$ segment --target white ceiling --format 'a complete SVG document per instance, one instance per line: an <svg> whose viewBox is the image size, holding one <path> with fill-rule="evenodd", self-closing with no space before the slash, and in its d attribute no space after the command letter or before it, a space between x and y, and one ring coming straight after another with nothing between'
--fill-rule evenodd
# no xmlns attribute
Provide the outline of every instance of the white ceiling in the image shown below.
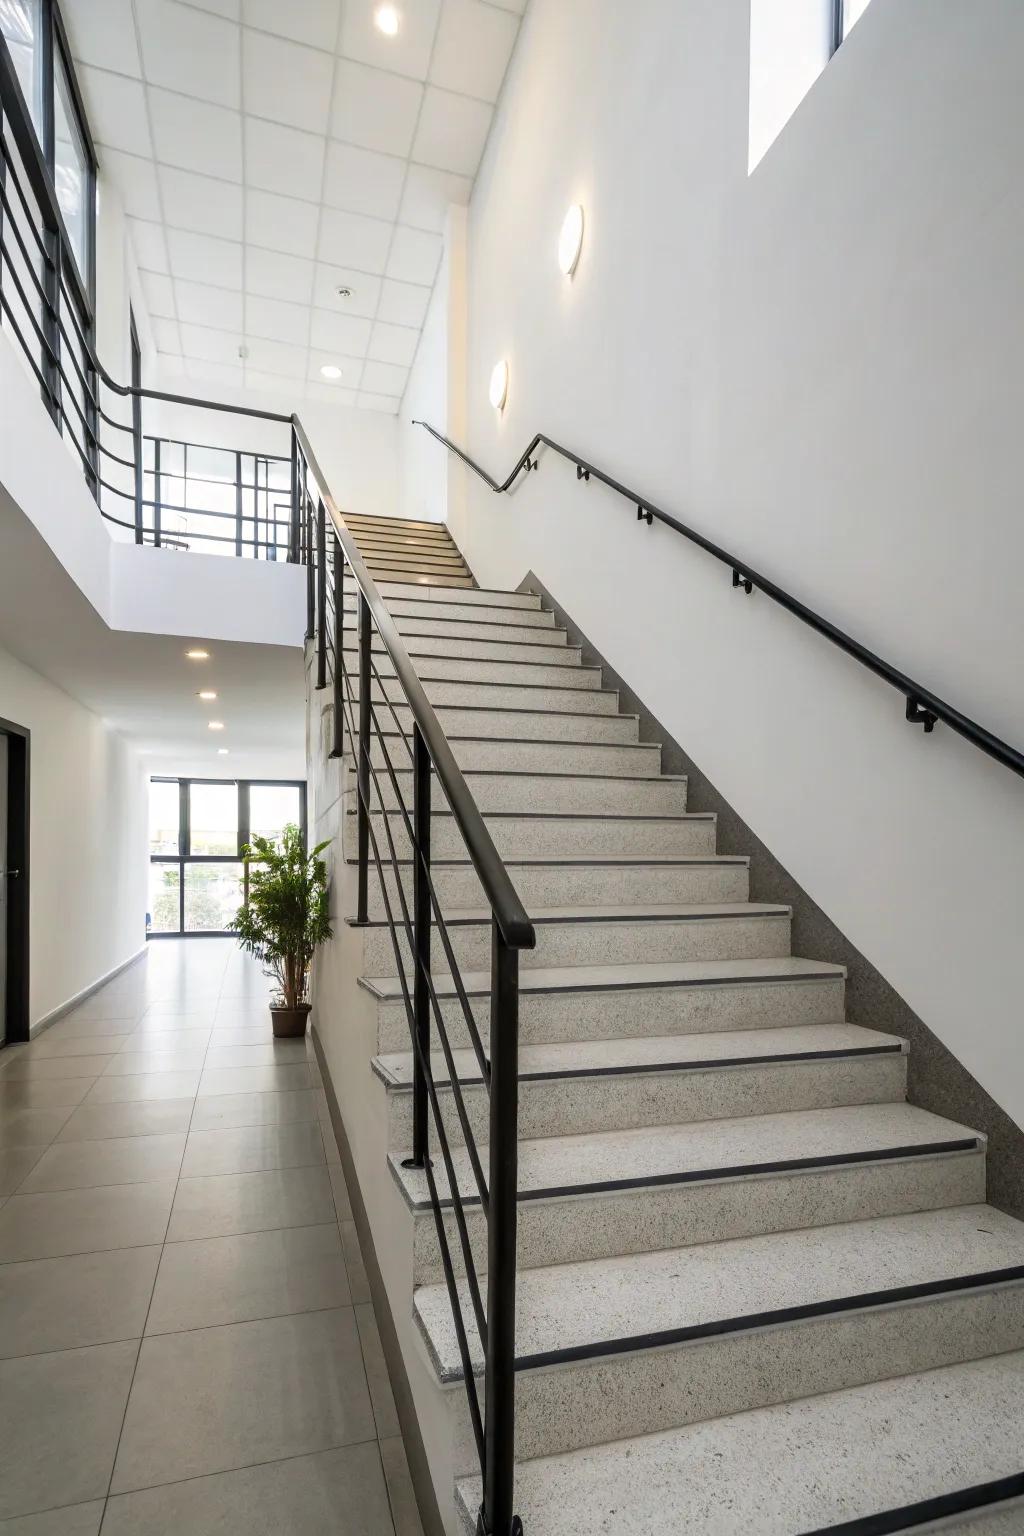
<svg viewBox="0 0 1024 1536"><path fill-rule="evenodd" d="M62 4L101 166L121 191L162 366L192 379L396 412L416 349L441 254L447 204L468 202L526 0L395 0L402 19L397 37L387 38L373 26L373 0L65 0ZM319 374L324 362L340 366L343 378L330 385ZM339 285L354 290L347 302L336 297Z"/></svg>

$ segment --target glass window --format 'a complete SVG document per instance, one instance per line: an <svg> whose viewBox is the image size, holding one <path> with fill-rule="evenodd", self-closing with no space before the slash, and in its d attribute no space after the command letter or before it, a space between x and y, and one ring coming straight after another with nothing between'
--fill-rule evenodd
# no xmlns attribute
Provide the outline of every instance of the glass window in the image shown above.
<svg viewBox="0 0 1024 1536"><path fill-rule="evenodd" d="M190 854L195 855L235 855L238 850L238 796L236 783L193 783L190 787Z"/></svg>
<svg viewBox="0 0 1024 1536"><path fill-rule="evenodd" d="M223 932L229 928L242 902L242 864L187 862L185 866L185 932Z"/></svg>
<svg viewBox="0 0 1024 1536"><path fill-rule="evenodd" d="M301 791L298 785L254 784L250 787L250 834L271 838L279 838L286 823L301 825Z"/></svg>
<svg viewBox="0 0 1024 1536"><path fill-rule="evenodd" d="M91 181L89 160L79 127L67 74L59 50L55 50L54 67L54 124L55 146L54 183L58 203L81 277L87 284L89 280L89 216L88 203Z"/></svg>
<svg viewBox="0 0 1024 1536"><path fill-rule="evenodd" d="M42 111L41 47L41 0L0 0L0 32L8 44L20 85L38 135L41 139Z"/></svg>
<svg viewBox="0 0 1024 1536"><path fill-rule="evenodd" d="M180 863L151 863L149 887L149 931L153 933L176 933L180 931Z"/></svg>
<svg viewBox="0 0 1024 1536"><path fill-rule="evenodd" d="M867 8L871 0L843 0L843 38L847 37Z"/></svg>
<svg viewBox="0 0 1024 1536"><path fill-rule="evenodd" d="M177 855L179 851L179 786L177 781L162 781L152 780L150 784L149 812L150 836L150 854Z"/></svg>

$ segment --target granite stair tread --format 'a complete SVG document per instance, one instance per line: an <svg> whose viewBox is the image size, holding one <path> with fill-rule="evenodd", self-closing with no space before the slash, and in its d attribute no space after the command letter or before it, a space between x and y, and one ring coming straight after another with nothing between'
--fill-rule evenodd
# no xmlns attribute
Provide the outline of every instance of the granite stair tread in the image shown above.
<svg viewBox="0 0 1024 1536"><path fill-rule="evenodd" d="M820 1168L844 1160L906 1156L976 1148L985 1140L970 1128L902 1102L795 1111L720 1120L521 1140L519 1144L519 1191L527 1197L630 1187L648 1188L657 1183L753 1175L766 1168L800 1163ZM411 1208L429 1212L430 1201L425 1172L403 1166L401 1158L391 1154L391 1171ZM464 1145L451 1148L457 1186L465 1205L479 1204L479 1195L470 1159ZM440 1157L435 1157L433 1172L439 1194L447 1201L451 1195L446 1169ZM480 1158L486 1173L487 1149L483 1147Z"/></svg>
<svg viewBox="0 0 1024 1536"><path fill-rule="evenodd" d="M1024 1224L989 1205L972 1205L868 1220L523 1271L517 1285L516 1353L519 1369L682 1342L693 1337L770 1326L793 1316L850 1309L851 1303L877 1305L911 1291L1024 1282ZM462 1373L447 1287L442 1284L420 1287L414 1294L414 1311L439 1376L444 1382L460 1379ZM473 1333L469 1343L479 1364L479 1340Z"/></svg>
<svg viewBox="0 0 1024 1536"><path fill-rule="evenodd" d="M516 1507L526 1530L549 1536L577 1536L580 1531L646 1536L677 1526L684 1510L687 1536L809 1536L963 1494L960 1510L972 1508L966 1491L1016 1478L1024 1486L1024 1350L757 1409L666 1431L519 1463L516 1474ZM995 1503L981 1523L949 1526L967 1536L1011 1536L1024 1529L1024 1507ZM457 1481L457 1500L467 1531L473 1530L481 1499L479 1476ZM897 1519L875 1530L910 1529Z"/></svg>
<svg viewBox="0 0 1024 1536"><path fill-rule="evenodd" d="M535 926L558 924L615 922L704 921L717 918L747 918L789 916L792 909L787 905L753 902L699 903L693 904L648 902L633 904L557 907L531 910L530 919ZM478 908L463 909L452 908L443 913L446 926L462 926L491 925L490 909ZM385 917L370 920L364 927L380 927L388 925Z"/></svg>

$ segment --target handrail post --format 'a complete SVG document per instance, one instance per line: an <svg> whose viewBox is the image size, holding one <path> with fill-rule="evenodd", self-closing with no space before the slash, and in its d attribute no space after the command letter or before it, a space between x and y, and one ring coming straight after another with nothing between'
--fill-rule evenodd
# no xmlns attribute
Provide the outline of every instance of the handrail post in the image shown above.
<svg viewBox="0 0 1024 1536"><path fill-rule="evenodd" d="M489 1163L487 1332L485 1390L485 1456L482 1505L477 1530L483 1536L516 1536L523 1528L513 1512L515 1445L515 1332L517 1233L518 1127L518 952L506 945L496 917L492 916Z"/></svg>
<svg viewBox="0 0 1024 1536"><path fill-rule="evenodd" d="M332 677L333 689L333 741L330 756L333 760L343 756L344 662L344 557L340 541L335 533L333 537L334 561L333 588L335 617L334 630L334 664Z"/></svg>
<svg viewBox="0 0 1024 1536"><path fill-rule="evenodd" d="M315 630L315 582L312 524L312 509L304 497L304 517L303 521L305 546L304 550L306 571L307 620L305 638L307 642L314 638Z"/></svg>
<svg viewBox="0 0 1024 1536"><path fill-rule="evenodd" d="M359 729L357 753L357 789L358 793L357 838L357 923L366 923L368 919L369 800L370 789L371 667L371 617L369 607L361 590L358 599L359 663Z"/></svg>
<svg viewBox="0 0 1024 1536"><path fill-rule="evenodd" d="M300 559L300 505L299 482L299 455L297 434L293 423L291 430L290 454L291 458L291 497L288 554L288 563L297 564Z"/></svg>
<svg viewBox="0 0 1024 1536"><path fill-rule="evenodd" d="M413 994L414 1020L417 1046L413 1063L413 1153L405 1166L422 1168L426 1163L428 1132L428 1104L426 1076L422 1062L429 1060L430 1040L430 999L427 981L431 965L431 906L429 882L431 823L431 759L419 726L414 724L413 738L414 815L413 884L415 965Z"/></svg>
<svg viewBox="0 0 1024 1536"><path fill-rule="evenodd" d="M323 500L319 498L316 523L317 597L317 674L316 689L321 690L326 687L327 636L326 600L327 576L326 513Z"/></svg>

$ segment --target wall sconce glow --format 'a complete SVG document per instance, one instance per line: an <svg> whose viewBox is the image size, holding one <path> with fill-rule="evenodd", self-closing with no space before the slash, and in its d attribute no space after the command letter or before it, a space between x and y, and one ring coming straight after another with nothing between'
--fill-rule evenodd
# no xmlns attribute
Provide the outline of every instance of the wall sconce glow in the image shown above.
<svg viewBox="0 0 1024 1536"><path fill-rule="evenodd" d="M209 659L209 652L202 649L191 649L185 652L187 659L195 660L204 660Z"/></svg>
<svg viewBox="0 0 1024 1536"><path fill-rule="evenodd" d="M211 690L202 690L197 695L201 700L210 701L216 700L218 696L216 692Z"/></svg>
<svg viewBox="0 0 1024 1536"><path fill-rule="evenodd" d="M494 367L491 374L489 386L489 400L492 407L498 411L503 410L507 400L509 381L509 372L508 363L504 360L500 360Z"/></svg>
<svg viewBox="0 0 1024 1536"><path fill-rule="evenodd" d="M213 731L220 731L224 729L224 722L212 720L208 722L208 728Z"/></svg>
<svg viewBox="0 0 1024 1536"><path fill-rule="evenodd" d="M568 209L561 228L558 244L558 262L561 273L570 277L574 272L581 252L584 230L584 212L581 205L575 204Z"/></svg>
<svg viewBox="0 0 1024 1536"><path fill-rule="evenodd" d="M393 37L397 35L400 25L400 15L398 9L392 4L380 4L374 12L374 22L377 29L384 35L388 37Z"/></svg>
<svg viewBox="0 0 1024 1536"><path fill-rule="evenodd" d="M333 364L326 364L321 366L320 373L324 378L332 381L336 381L342 377L342 372L341 368Z"/></svg>

